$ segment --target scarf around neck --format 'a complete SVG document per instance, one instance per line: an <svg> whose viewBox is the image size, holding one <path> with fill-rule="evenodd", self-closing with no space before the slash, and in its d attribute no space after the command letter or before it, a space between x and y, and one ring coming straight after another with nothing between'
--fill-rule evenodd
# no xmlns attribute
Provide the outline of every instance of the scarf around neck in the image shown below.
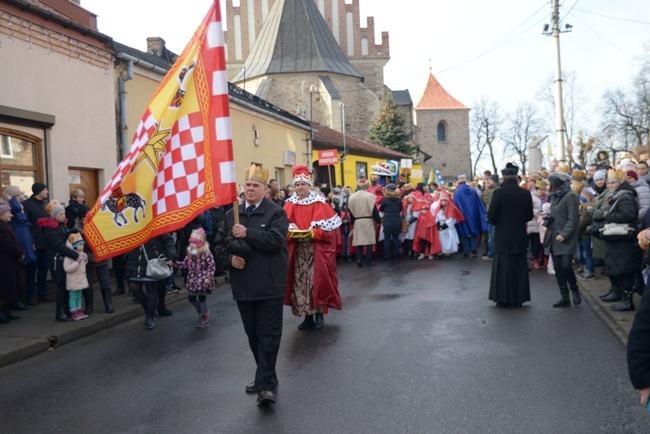
<svg viewBox="0 0 650 434"><path fill-rule="evenodd" d="M570 181L567 181L561 185L556 192L552 193L549 194L548 199L552 207L556 205L567 193L571 191Z"/></svg>

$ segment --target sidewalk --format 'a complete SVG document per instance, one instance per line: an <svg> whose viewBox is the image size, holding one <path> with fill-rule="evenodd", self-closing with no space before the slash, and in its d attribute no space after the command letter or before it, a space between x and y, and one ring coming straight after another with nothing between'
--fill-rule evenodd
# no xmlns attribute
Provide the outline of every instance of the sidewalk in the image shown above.
<svg viewBox="0 0 650 434"><path fill-rule="evenodd" d="M603 267L596 267L596 271L597 279L590 281L582 281L578 279L578 283L581 289L581 293L585 299L595 311L620 339L624 345L627 345L627 339L634 318L635 312L617 312L611 311L610 306L616 303L607 303L600 300L599 296L608 292L610 288L610 280L605 276L599 274ZM633 299L635 307L638 307L640 300L639 295L635 293Z"/></svg>
<svg viewBox="0 0 650 434"><path fill-rule="evenodd" d="M94 334L138 317L143 317L142 307L126 295L113 296L114 314L105 313L100 291L95 284L94 306L96 311L86 319L73 322L58 322L54 321L55 307L54 302L40 303L27 311L13 311L22 318L0 326L0 368L10 365L57 347ZM626 346L629 331L631 327L635 312L611 312L610 307L611 303L603 303L598 296L609 291L609 279L599 275L597 279L592 281L578 281L583 297ZM186 290L166 296L166 302L169 307L177 302L186 300ZM218 277L217 286L227 283L223 277ZM182 282L182 277L177 277L176 282L179 287ZM638 306L639 296L635 295L634 303ZM54 287L50 291L50 298L54 298ZM599 267L596 273L600 273Z"/></svg>
<svg viewBox="0 0 650 434"><path fill-rule="evenodd" d="M0 324L0 368L10 365L57 347L94 334L138 317L145 317L142 308L138 303L132 301L132 297L125 295L116 295L112 297L115 313L110 314L104 312L104 306L99 288L95 284L94 301L95 312L86 319L72 322L55 322L55 302L40 303L36 306L30 306L30 310L12 312L21 318L10 323L12 324ZM177 293L166 295L166 305L170 306L177 302L186 300L187 290L181 290ZM49 298L53 300L55 292L54 286L50 285ZM217 285L224 284L226 280L220 276L217 280ZM183 277L176 277L176 285L181 286ZM111 287L115 288L114 280Z"/></svg>

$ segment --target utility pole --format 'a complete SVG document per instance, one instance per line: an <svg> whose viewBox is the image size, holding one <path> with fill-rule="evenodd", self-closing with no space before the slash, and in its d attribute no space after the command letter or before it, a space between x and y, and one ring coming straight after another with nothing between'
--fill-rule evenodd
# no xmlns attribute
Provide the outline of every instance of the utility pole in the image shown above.
<svg viewBox="0 0 650 434"><path fill-rule="evenodd" d="M565 150L566 146L565 138L566 136L566 125L564 120L563 103L562 80L560 44L560 33L570 32L573 27L569 24L565 24L565 30L561 30L560 26L559 7L559 0L551 0L553 7L552 20L553 32L548 32L548 23L544 28L544 34L548 35L552 34L554 38L556 51L556 56L554 80L555 98L556 141L560 148L560 161L566 161L566 156Z"/></svg>

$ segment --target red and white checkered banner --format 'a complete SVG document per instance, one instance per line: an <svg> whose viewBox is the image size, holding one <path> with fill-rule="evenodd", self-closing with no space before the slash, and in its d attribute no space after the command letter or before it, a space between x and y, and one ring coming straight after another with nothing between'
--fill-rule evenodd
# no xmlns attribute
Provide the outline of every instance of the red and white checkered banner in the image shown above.
<svg viewBox="0 0 650 434"><path fill-rule="evenodd" d="M181 55L168 72L155 93L135 133L130 150L121 163L90 213L85 226L85 237L99 261L137 248L151 238L183 227L200 213L210 208L235 201L237 193L235 179L223 32L219 2L215 1L204 20Z"/></svg>

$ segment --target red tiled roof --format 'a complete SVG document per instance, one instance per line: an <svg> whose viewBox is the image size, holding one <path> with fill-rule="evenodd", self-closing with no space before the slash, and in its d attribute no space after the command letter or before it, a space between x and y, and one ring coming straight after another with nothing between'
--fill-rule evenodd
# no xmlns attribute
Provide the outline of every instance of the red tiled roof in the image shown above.
<svg viewBox="0 0 650 434"><path fill-rule="evenodd" d="M449 94L440 84L432 74L430 74L426 89L422 98L416 107L416 110L428 110L451 109L469 109Z"/></svg>
<svg viewBox="0 0 650 434"><path fill-rule="evenodd" d="M387 159L400 159L413 158L410 156L364 140L357 137L346 134L346 145L348 152L352 151L358 153L381 157ZM343 149L343 134L340 132L317 123L311 122L314 129L314 144L317 148L322 146L334 148L341 150Z"/></svg>

